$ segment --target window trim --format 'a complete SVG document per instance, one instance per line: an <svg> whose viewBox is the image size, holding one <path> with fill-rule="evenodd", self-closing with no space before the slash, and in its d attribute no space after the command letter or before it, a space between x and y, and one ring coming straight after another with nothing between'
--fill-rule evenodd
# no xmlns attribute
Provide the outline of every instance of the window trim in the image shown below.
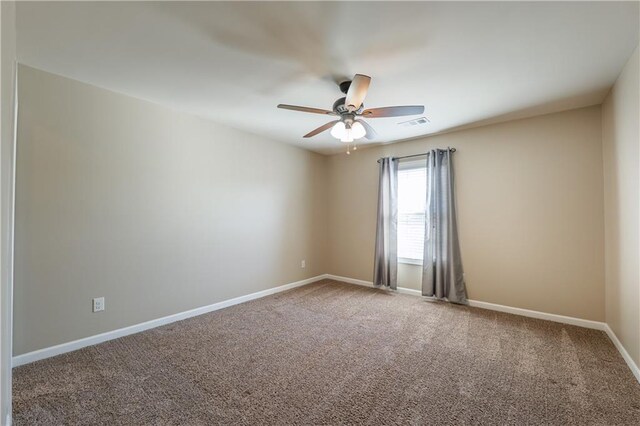
<svg viewBox="0 0 640 426"><path fill-rule="evenodd" d="M413 158L405 160L400 160L398 170L410 170L417 169L426 168L427 164L426 158L422 158L416 159ZM397 262L400 264L416 265L419 266L423 265L423 259L416 259L397 256Z"/></svg>

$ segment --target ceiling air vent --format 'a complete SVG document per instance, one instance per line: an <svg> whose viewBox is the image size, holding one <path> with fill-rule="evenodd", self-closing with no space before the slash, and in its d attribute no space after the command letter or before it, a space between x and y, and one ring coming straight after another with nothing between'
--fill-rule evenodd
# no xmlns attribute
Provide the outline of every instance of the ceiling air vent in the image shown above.
<svg viewBox="0 0 640 426"><path fill-rule="evenodd" d="M423 126L431 122L425 117L420 117L420 118L398 123L398 125L405 127Z"/></svg>

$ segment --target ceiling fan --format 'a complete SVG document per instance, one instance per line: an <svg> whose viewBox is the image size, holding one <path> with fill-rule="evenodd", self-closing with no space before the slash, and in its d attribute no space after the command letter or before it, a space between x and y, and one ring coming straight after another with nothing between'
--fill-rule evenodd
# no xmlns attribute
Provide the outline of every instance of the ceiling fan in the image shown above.
<svg viewBox="0 0 640 426"><path fill-rule="evenodd" d="M334 103L331 110L283 104L278 104L278 108L303 112L335 116L340 118L315 129L305 135L304 138L310 138L331 128L331 135L345 143L350 143L357 139L364 137L370 140L376 137L376 131L361 118L372 118L393 117L422 114L425 106L398 106L364 109L364 101L371 81L371 77L357 73L351 81L345 81L339 84L340 89L346 96L339 99Z"/></svg>

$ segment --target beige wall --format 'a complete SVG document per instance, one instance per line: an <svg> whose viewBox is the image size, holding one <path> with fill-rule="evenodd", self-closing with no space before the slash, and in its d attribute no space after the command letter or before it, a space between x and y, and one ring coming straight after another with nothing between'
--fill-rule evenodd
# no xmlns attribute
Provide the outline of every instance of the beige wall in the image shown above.
<svg viewBox="0 0 640 426"><path fill-rule="evenodd" d="M223 127L199 118L22 66L19 134L14 354L23 353L328 272L342 276L371 281L377 188L377 159L382 156L415 154L436 147L454 146L462 253L470 299L600 321L605 320L603 160L601 109L597 106L476 128L395 144L362 149L351 155L322 156ZM401 265L399 286L420 289L420 267ZM106 296L106 312L91 314L91 297ZM307 269L300 269L301 259L307 260Z"/></svg>
<svg viewBox="0 0 640 426"><path fill-rule="evenodd" d="M640 74L639 67L639 54L637 48L620 75L603 105L603 130L605 197L606 321L618 337L637 365L640 365L640 216L640 180L639 165L640 161L639 106L640 90L638 80Z"/></svg>
<svg viewBox="0 0 640 426"><path fill-rule="evenodd" d="M250 135L139 100L26 67L19 68L20 99L17 177L15 317L14 339L16 355L228 299L325 273L325 156ZM106 312L91 313L91 298L105 296ZM301 259L306 259L306 269L301 269Z"/></svg>
<svg viewBox="0 0 640 426"><path fill-rule="evenodd" d="M11 406L11 296L12 290L11 286L12 266L13 261L11 246L12 239L13 161L14 121L14 88L16 44L15 1L1 1L0 6L0 41L1 49L0 88L0 197L0 338L0 424L10 424Z"/></svg>
<svg viewBox="0 0 640 426"><path fill-rule="evenodd" d="M388 155L397 156L420 153L435 147L456 147L455 160L461 246L469 297L476 300L599 321L604 320L604 255L602 155L600 106L587 108L497 124L395 144L360 150L350 156L342 154L329 157L329 211L330 227L329 274L372 281L377 191L377 158ZM399 285L418 289L420 275L416 267L406 266L399 269Z"/></svg>

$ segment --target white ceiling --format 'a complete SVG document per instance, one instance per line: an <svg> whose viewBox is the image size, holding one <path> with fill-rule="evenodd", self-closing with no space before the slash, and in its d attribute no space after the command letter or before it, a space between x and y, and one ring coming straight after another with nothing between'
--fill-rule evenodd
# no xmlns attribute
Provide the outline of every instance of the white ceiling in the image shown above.
<svg viewBox="0 0 640 426"><path fill-rule="evenodd" d="M429 125L409 128L397 125L405 118L369 119L380 135L373 143L387 143L469 125L539 114L600 103L638 42L638 2L546 2L526 3L508 2L384 3L346 2L288 3L192 3L181 2L105 3L88 2L56 3L18 2L18 60L31 66L209 118L230 126L327 154L345 148L327 132L307 141L300 136L328 121L331 117L275 109L278 102L330 109L341 95L334 81L360 72L373 77L366 103L367 107L424 103Z"/></svg>

